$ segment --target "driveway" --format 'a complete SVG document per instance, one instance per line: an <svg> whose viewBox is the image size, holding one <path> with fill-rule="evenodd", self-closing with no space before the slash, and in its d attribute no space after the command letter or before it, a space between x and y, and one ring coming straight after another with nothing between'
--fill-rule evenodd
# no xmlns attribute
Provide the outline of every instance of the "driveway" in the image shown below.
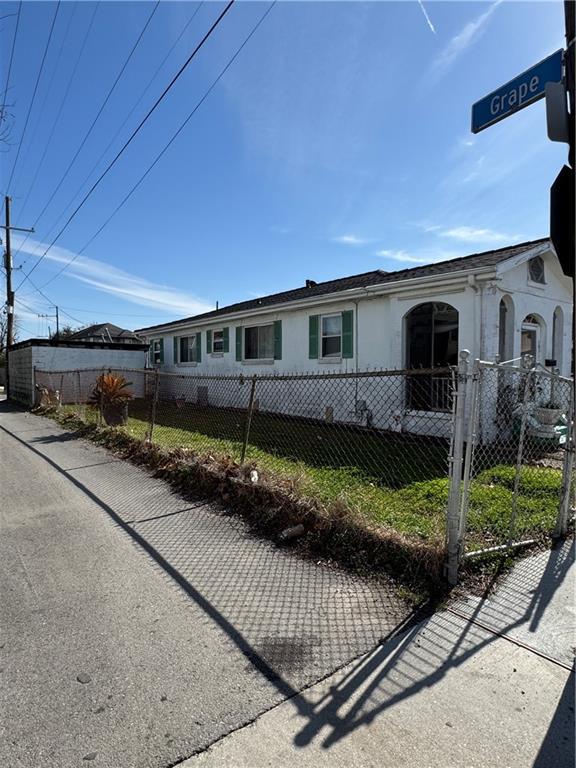
<svg viewBox="0 0 576 768"><path fill-rule="evenodd" d="M0 663L1 675L0 765L16 768L41 765L62 768L91 764L113 768L168 767L199 751L372 648L409 617L409 609L386 581L371 581L298 558L250 534L243 522L204 500L183 501L161 481L89 443L75 439L48 420L21 412L0 402L0 486L2 490L0 550Z"/></svg>

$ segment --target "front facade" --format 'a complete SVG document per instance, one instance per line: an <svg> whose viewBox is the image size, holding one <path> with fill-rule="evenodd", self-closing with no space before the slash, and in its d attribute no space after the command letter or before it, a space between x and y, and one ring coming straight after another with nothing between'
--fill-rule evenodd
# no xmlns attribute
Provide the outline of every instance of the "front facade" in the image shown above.
<svg viewBox="0 0 576 768"><path fill-rule="evenodd" d="M559 368L567 376L571 368L571 280L565 277L547 239L436 264L390 273L379 271L319 284L308 281L305 288L231 306L202 315L137 331L150 345L148 364L169 372L218 375L242 374L272 374L397 369L433 368L456 364L459 350L468 349L472 358L511 360L530 352L538 362Z"/></svg>

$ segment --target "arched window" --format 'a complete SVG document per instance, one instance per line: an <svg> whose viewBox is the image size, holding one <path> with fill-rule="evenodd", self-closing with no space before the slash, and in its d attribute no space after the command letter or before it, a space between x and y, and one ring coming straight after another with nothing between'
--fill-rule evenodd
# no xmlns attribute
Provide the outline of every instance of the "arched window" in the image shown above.
<svg viewBox="0 0 576 768"><path fill-rule="evenodd" d="M544 335L544 324L542 320L538 315L530 314L525 317L522 323L521 332L521 356L531 355L535 362L543 362L542 347L542 339Z"/></svg>
<svg viewBox="0 0 576 768"><path fill-rule="evenodd" d="M500 362L510 361L514 355L513 334L514 336L514 305L510 296L506 295L501 299L499 307L499 340L498 351Z"/></svg>
<svg viewBox="0 0 576 768"><path fill-rule="evenodd" d="M541 256L537 256L529 260L528 265L528 269L529 279L533 282L543 284L545 284L545 276L544 261Z"/></svg>
<svg viewBox="0 0 576 768"><path fill-rule="evenodd" d="M448 303L430 302L415 306L406 316L405 322L406 344L406 368L411 369L422 369L443 368L458 364L458 311ZM447 410L450 406L450 376L443 374L416 375L408 378L407 403L409 408L420 410Z"/></svg>
<svg viewBox="0 0 576 768"><path fill-rule="evenodd" d="M563 310L559 306L554 310L552 333L552 355L556 362L555 365L560 369L562 369L563 328Z"/></svg>

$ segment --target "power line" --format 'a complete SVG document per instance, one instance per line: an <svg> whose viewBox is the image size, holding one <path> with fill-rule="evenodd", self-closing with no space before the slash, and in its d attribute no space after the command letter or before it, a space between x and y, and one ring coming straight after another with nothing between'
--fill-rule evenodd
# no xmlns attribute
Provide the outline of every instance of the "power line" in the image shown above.
<svg viewBox="0 0 576 768"><path fill-rule="evenodd" d="M142 91L140 95L128 114L107 145L82 182L77 189L69 203L58 217L52 227L48 232L47 237L51 234L70 208L98 167L138 106L158 74L176 47L201 8L204 4L204 0L198 4L196 9L160 63ZM14 255L18 254L18 249ZM22 244L26 241L26 237Z"/></svg>
<svg viewBox="0 0 576 768"><path fill-rule="evenodd" d="M9 88L10 77L11 73L15 49L19 25L22 5L23 0L20 0L17 13L17 17L11 51L5 87L0 100L1 104L0 109L0 120L4 117L5 106L4 104Z"/></svg>
<svg viewBox="0 0 576 768"><path fill-rule="evenodd" d="M152 106L110 163L90 188L82 200L69 217L64 225L29 272L25 275L18 288L39 265L72 221L101 182L110 171L151 116L185 70L214 31L236 0L230 0L207 32Z"/></svg>
<svg viewBox="0 0 576 768"><path fill-rule="evenodd" d="M54 132L55 126L62 109L65 97L61 101L60 108L56 119L45 146L40 162L37 167L32 181L27 192L23 203L21 207L21 213L23 214L32 191L33 190L40 171ZM54 69L54 74L51 81L51 87L56 80L56 74L62 58L68 38L74 17L78 7L78 2L75 2L69 18L67 27L65 33ZM31 143L34 144L34 139L41 123L41 116L44 110L51 88L46 91L45 98L41 109L40 116L37 122L34 134L31 139Z"/></svg>
<svg viewBox="0 0 576 768"><path fill-rule="evenodd" d="M255 25L231 58L213 81L202 97L179 127L146 170L104 222L82 247L59 271L43 284L43 288L62 274L89 246L103 230L134 193L180 134L197 111L236 59L276 4L276 0L269 5L266 11Z"/></svg>
<svg viewBox="0 0 576 768"><path fill-rule="evenodd" d="M140 33L118 73L113 83L105 97L99 109L76 151L45 205L42 210L33 223L33 227L37 227L36 226L60 189L95 127L99 119L136 50L161 1L157 0Z"/></svg>
<svg viewBox="0 0 576 768"><path fill-rule="evenodd" d="M34 147L36 138L39 128L43 123L43 115L49 98L56 81L56 77L69 35L73 19L77 9L77 3L72 3L72 10L69 16L65 31L61 41L58 45L58 52L52 73L48 78L48 86L45 90L43 101L38 111L34 128L30 136L29 143L30 147Z"/></svg>
<svg viewBox="0 0 576 768"><path fill-rule="evenodd" d="M46 57L51 41L56 21L62 0L58 0L44 51L33 92L26 118L23 131L20 140L16 156L13 165L6 191L9 192L16 167L20 154L23 142L39 84L42 74Z"/></svg>
<svg viewBox="0 0 576 768"><path fill-rule="evenodd" d="M28 193L24 201L22 209L26 206L29 197L34 187L38 175L42 167L49 147L63 111L64 106L67 100L71 86L76 74L79 63L84 52L87 41L92 29L97 11L101 2L97 2L95 6L85 34L77 57L71 72L56 118L54 122L35 176L33 180ZM15 252L14 257L18 255L29 237L29 232L24 238L22 242ZM27 262L28 258L27 256L21 265L22 266Z"/></svg>

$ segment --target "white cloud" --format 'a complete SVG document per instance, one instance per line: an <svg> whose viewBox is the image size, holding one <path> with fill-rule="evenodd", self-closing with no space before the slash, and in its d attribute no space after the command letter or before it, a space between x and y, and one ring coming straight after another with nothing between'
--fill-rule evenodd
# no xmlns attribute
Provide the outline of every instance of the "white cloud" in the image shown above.
<svg viewBox="0 0 576 768"><path fill-rule="evenodd" d="M346 234L333 238L333 242L346 245L358 246L368 244L370 241L367 239L359 237L353 234Z"/></svg>
<svg viewBox="0 0 576 768"><path fill-rule="evenodd" d="M425 6L424 8L423 0L418 0L419 5L421 9L430 30L435 34L436 34L436 30L427 12Z"/></svg>
<svg viewBox="0 0 576 768"><path fill-rule="evenodd" d="M376 252L376 255L384 259L390 259L401 263L419 265L434 263L460 257L462 254L458 252L434 249L426 249L415 252L410 252L403 250L383 249Z"/></svg>
<svg viewBox="0 0 576 768"><path fill-rule="evenodd" d="M485 228L478 228L467 226L461 226L444 230L438 232L439 236L466 242L493 243L505 242L509 243L520 238L519 234L509 234Z"/></svg>
<svg viewBox="0 0 576 768"><path fill-rule="evenodd" d="M96 290L112 295L134 304L162 310L172 314L191 315L213 310L215 305L193 295L166 285L154 283L98 260L79 255L69 250L59 247L52 247L46 256L46 260L62 265L66 264L73 258L77 256L67 269L64 275L90 286ZM29 238L25 243L22 238L14 237L14 246L20 246L22 252L37 256L45 251L49 245Z"/></svg>
<svg viewBox="0 0 576 768"><path fill-rule="evenodd" d="M431 75L437 79L442 76L451 68L454 63L466 50L478 40L485 30L492 15L498 6L504 0L496 0L482 14L472 21L468 22L459 33L452 38L432 63Z"/></svg>

